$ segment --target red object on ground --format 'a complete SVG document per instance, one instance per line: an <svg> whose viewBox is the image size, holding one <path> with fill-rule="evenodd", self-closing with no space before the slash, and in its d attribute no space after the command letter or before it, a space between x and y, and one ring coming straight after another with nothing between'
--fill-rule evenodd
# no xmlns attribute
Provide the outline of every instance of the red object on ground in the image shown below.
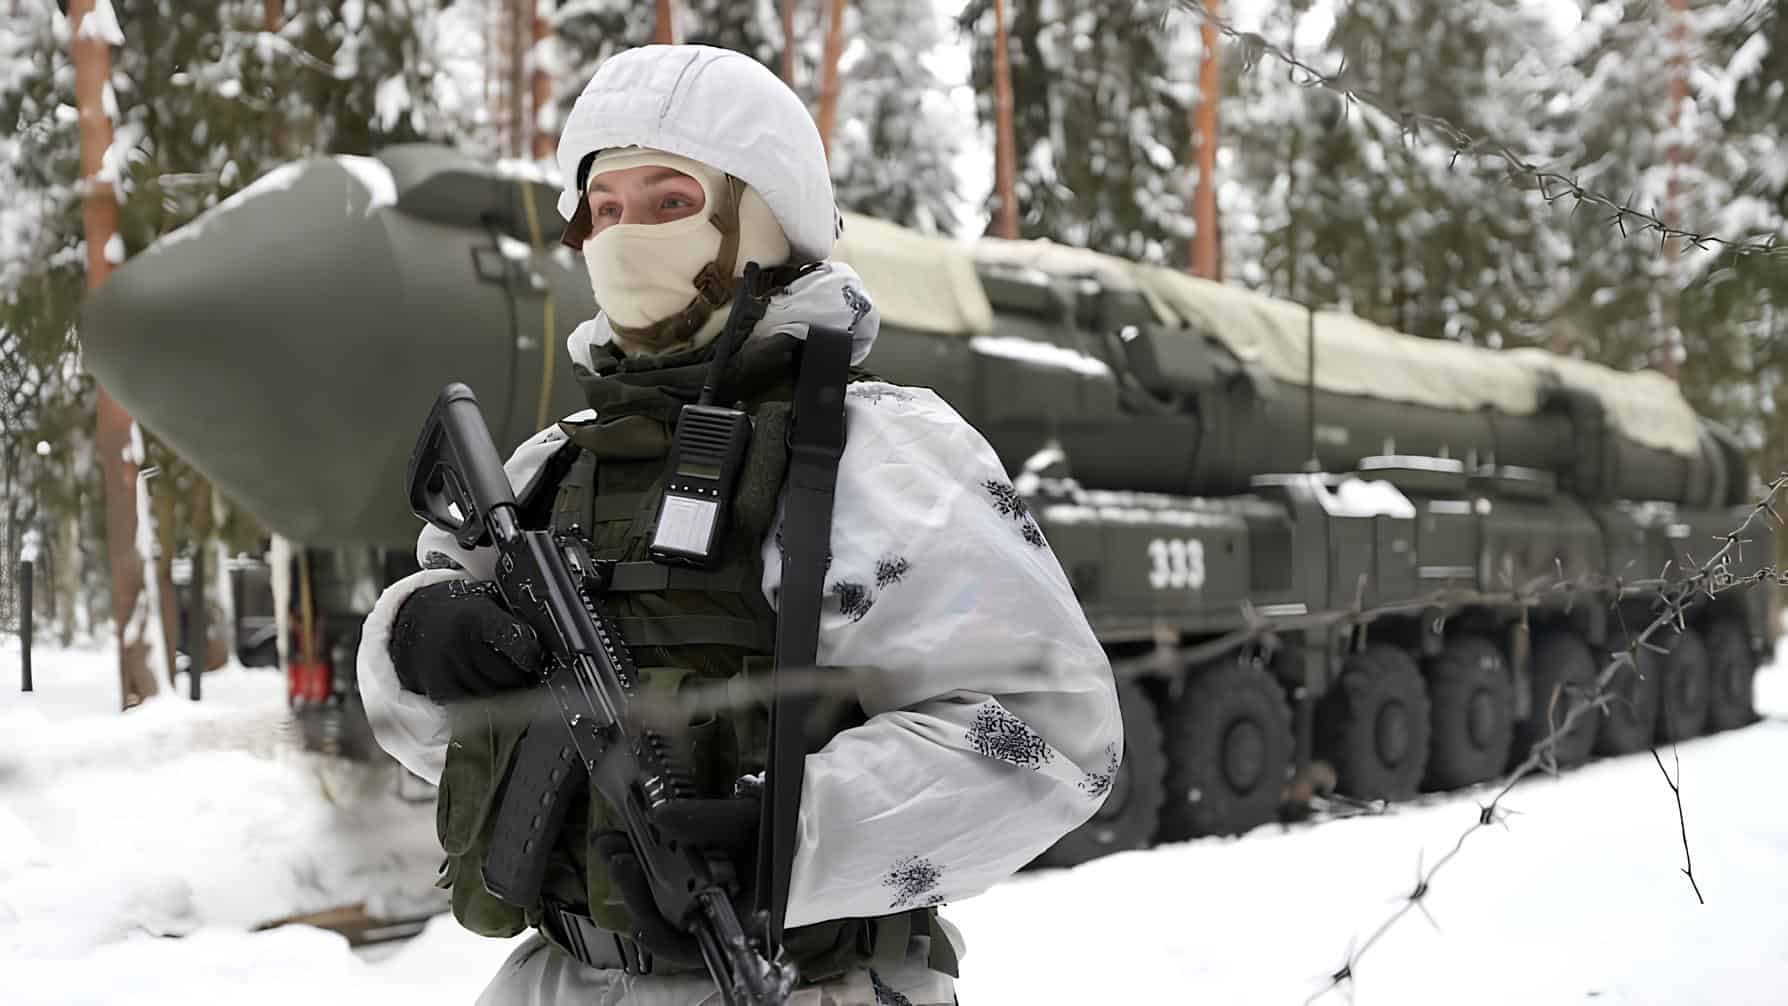
<svg viewBox="0 0 1788 1006"><path fill-rule="evenodd" d="M332 694L332 676L329 664L321 662L308 663L295 659L287 666L288 690L288 700L291 705L316 704L326 702Z"/></svg>

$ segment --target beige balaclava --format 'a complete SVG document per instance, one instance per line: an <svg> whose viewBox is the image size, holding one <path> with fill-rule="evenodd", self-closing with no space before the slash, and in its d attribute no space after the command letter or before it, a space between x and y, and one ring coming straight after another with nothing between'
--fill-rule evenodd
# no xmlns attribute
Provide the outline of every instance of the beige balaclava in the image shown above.
<svg viewBox="0 0 1788 1006"><path fill-rule="evenodd" d="M697 281L724 268L733 279L741 275L748 261L766 269L787 263L792 251L783 229L761 196L753 188L699 161L648 148L622 148L600 152L589 167L590 184L604 172L647 166L668 167L695 178L704 189L704 211L679 220L660 224L613 224L585 240L582 247L596 302L611 323L616 346L629 355L660 354L704 346L719 335L736 285L731 282L702 284ZM724 262L724 238L734 218L739 238L731 262Z"/></svg>

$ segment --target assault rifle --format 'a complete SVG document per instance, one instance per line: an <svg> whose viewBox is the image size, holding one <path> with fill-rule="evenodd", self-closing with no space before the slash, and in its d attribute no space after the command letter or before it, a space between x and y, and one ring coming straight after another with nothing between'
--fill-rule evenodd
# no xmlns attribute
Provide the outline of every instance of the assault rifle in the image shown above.
<svg viewBox="0 0 1788 1006"><path fill-rule="evenodd" d="M549 771L511 774L483 877L490 892L514 904L529 905L539 896L545 859L542 846L555 840L569 793L587 777L620 815L662 915L692 933L727 1006L782 1006L798 978L794 970L748 936L726 892L736 873L725 857L665 839L652 824L652 811L670 801L696 795L692 777L667 738L644 723L633 699L639 676L623 639L601 609L602 577L579 542L545 531L523 530L518 523L518 505L473 392L458 382L440 392L411 457L409 496L413 511L468 549L491 543L496 547L495 582L509 611L535 631L548 657L543 682L557 707L535 717L516 757L518 766L543 756L551 767Z"/></svg>

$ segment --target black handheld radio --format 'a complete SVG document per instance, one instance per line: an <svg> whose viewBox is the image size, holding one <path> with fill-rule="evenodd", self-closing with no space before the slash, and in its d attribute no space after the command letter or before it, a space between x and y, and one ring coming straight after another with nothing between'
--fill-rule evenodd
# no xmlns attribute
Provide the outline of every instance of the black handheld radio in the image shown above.
<svg viewBox="0 0 1788 1006"><path fill-rule="evenodd" d="M714 404L718 389L734 351L764 316L765 304L755 295L759 285L759 267L755 262L746 264L698 402L681 407L673 441L671 466L657 516L649 553L659 563L709 569L715 564L724 536L734 488L748 449L752 432L750 418L741 410Z"/></svg>

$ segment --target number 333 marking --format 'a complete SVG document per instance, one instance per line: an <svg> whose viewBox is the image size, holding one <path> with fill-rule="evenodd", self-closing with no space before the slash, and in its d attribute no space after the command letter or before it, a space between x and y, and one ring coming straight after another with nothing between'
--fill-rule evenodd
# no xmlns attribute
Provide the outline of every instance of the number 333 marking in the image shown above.
<svg viewBox="0 0 1788 1006"><path fill-rule="evenodd" d="M1147 546L1151 562L1150 585L1157 590L1170 588L1200 590L1206 578L1203 543L1198 540L1171 540L1155 539Z"/></svg>

